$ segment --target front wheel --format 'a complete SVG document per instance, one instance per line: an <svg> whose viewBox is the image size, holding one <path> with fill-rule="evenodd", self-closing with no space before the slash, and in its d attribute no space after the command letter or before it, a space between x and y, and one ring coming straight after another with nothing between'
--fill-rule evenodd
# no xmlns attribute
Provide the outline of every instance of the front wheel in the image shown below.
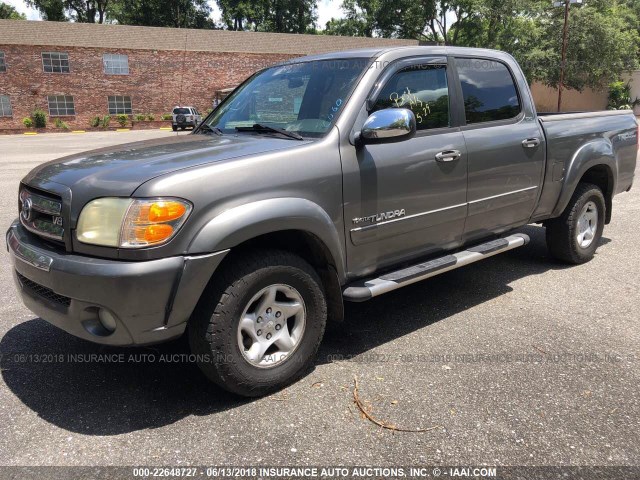
<svg viewBox="0 0 640 480"><path fill-rule="evenodd" d="M557 259L568 263L577 264L586 263L592 259L599 245L603 232L605 222L606 206L603 194L599 187L591 184L581 183L577 188L568 205L561 216L547 222L546 233L547 244L551 255Z"/></svg>
<svg viewBox="0 0 640 480"><path fill-rule="evenodd" d="M189 328L189 340L192 352L197 355L198 365L208 378L225 389L244 396L259 396L282 388L298 379L311 364L324 333L327 315L326 301L320 279L312 267L300 257L284 251L256 251L229 259L207 288L190 321Z"/></svg>

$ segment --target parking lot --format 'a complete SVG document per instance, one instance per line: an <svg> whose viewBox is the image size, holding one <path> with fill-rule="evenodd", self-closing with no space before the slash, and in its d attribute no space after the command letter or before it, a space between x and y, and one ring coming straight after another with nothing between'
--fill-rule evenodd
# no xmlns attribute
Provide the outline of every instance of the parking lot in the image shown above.
<svg viewBox="0 0 640 480"><path fill-rule="evenodd" d="M0 465L459 465L640 465L640 283L640 248L637 229L640 216L639 188L615 198L612 224L607 227L597 257L587 265L569 268L550 259L546 251L543 227L529 226L522 230L533 239L528 246L420 283L363 304L347 306L346 324L326 335L313 369L301 381L281 392L258 400L240 399L211 386L187 358L184 342L136 349L105 347L79 340L35 317L19 301L12 282L8 254L3 249L0 276ZM34 136L0 136L0 225L5 231L17 214L18 181L35 165L71 152L173 133L164 131L134 131L125 133L50 134ZM382 429L364 417L353 402L354 376L358 379L359 395L372 417L403 429L430 429L417 434Z"/></svg>

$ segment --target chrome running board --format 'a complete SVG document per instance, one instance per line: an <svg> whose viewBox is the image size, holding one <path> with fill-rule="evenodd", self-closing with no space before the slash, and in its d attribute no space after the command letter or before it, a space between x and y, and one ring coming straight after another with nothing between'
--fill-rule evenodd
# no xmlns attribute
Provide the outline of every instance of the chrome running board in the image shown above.
<svg viewBox="0 0 640 480"><path fill-rule="evenodd" d="M353 302L363 302L378 296L435 276L485 259L490 257L528 244L530 240L527 235L519 233L472 247L466 250L451 254L393 272L388 273L380 277L366 280L361 280L346 286L343 292L344 299Z"/></svg>

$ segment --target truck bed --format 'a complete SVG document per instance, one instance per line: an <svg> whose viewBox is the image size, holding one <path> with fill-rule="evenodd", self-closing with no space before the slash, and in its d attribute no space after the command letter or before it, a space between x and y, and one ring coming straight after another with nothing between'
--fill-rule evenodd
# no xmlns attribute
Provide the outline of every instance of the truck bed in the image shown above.
<svg viewBox="0 0 640 480"><path fill-rule="evenodd" d="M638 126L634 113L629 110L574 113L539 114L538 118L546 140L547 161L544 176L544 186L538 207L533 216L534 221L559 215L568 201L574 185L580 178L566 178L589 170L589 163L606 162L609 167L593 171L593 175L606 176L610 192L605 192L613 195L629 190L633 183L637 157Z"/></svg>

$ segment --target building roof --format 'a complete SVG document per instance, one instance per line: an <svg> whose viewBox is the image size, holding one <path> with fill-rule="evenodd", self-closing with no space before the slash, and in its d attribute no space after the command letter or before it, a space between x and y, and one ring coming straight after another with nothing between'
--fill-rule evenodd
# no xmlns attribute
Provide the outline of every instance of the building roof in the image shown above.
<svg viewBox="0 0 640 480"><path fill-rule="evenodd" d="M417 45L418 41L391 39L319 35L291 34L217 30L205 30L94 24L62 22L13 20L0 20L0 45L20 45L86 47L116 49L167 50L271 54L309 55L333 51L375 47L380 48Z"/></svg>

